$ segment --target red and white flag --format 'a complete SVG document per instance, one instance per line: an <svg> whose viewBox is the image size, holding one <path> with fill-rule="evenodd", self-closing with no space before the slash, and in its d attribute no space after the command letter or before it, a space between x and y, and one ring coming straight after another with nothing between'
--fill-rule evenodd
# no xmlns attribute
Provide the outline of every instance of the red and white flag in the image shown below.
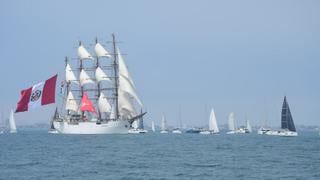
<svg viewBox="0 0 320 180"><path fill-rule="evenodd" d="M22 90L20 99L17 105L16 111L14 112L23 112L41 106L53 103L55 103L55 94L56 86L57 74L49 79L43 82L41 82L27 89Z"/></svg>

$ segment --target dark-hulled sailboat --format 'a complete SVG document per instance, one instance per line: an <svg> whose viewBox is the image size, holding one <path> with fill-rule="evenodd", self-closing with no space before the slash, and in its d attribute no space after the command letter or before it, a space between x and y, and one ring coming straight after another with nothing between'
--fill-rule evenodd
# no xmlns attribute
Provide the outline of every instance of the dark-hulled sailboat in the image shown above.
<svg viewBox="0 0 320 180"><path fill-rule="evenodd" d="M277 131L269 131L265 134L270 135L287 136L289 137L294 136L298 136L298 134L296 131L296 130L292 116L286 96L284 98L281 115L281 130Z"/></svg>

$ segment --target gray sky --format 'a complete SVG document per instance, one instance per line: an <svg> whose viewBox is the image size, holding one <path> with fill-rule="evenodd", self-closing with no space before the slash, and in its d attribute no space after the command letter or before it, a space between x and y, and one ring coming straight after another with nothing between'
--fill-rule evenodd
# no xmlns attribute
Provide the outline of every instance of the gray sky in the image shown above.
<svg viewBox="0 0 320 180"><path fill-rule="evenodd" d="M181 104L183 123L190 125L203 125L207 123L211 106L215 108L218 124L226 124L228 112L233 111L240 124L244 124L245 117L252 121L252 125L257 125L267 118L269 124L280 127L280 113L284 94L286 95L296 124L319 125L320 118L315 115L319 112L320 96L319 72L320 58L320 1L303 0L282 0L248 1L228 0L220 1L206 0L174 1L170 0L154 1L141 0L133 1L81 1L72 0L68 1L58 0L49 2L39 1L9 0L0 2L0 46L2 67L0 72L2 82L0 107L4 117L8 115L10 107L15 108L21 90L47 78L56 73L64 73L64 56L76 57L76 48L78 40L82 40L90 49L96 36L104 41L110 40L110 34L114 32L121 43L122 52L127 54L125 59L142 100L148 112L145 123L150 124L152 119L159 125L162 112L166 114L168 123L177 126L179 105ZM47 122L55 106L51 105L30 112L16 114L17 125Z"/></svg>

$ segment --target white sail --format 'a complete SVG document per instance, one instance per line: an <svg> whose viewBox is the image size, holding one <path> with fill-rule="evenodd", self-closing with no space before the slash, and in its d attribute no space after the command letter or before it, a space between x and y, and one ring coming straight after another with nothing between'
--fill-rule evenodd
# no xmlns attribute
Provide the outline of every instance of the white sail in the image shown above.
<svg viewBox="0 0 320 180"><path fill-rule="evenodd" d="M83 68L80 73L80 83L82 86L86 84L91 84L95 83L90 77L87 73L86 70L85 72Z"/></svg>
<svg viewBox="0 0 320 180"><path fill-rule="evenodd" d="M96 43L95 48L95 52L98 57L109 57L107 58L111 57L111 54L107 51L106 50L100 43Z"/></svg>
<svg viewBox="0 0 320 180"><path fill-rule="evenodd" d="M76 77L71 68L69 64L67 64L66 69L66 73L65 71L66 75L65 73L66 77L66 81L69 82L76 82L77 81Z"/></svg>
<svg viewBox="0 0 320 180"><path fill-rule="evenodd" d="M99 66L96 70L95 74L97 82L104 81L104 80L107 81L112 81L110 79L103 70L102 70Z"/></svg>
<svg viewBox="0 0 320 180"><path fill-rule="evenodd" d="M153 121L152 122L151 127L153 132L155 132L155 125Z"/></svg>
<svg viewBox="0 0 320 180"><path fill-rule="evenodd" d="M114 105L111 106L111 110L110 117L108 118L112 119L115 119L115 110Z"/></svg>
<svg viewBox="0 0 320 180"><path fill-rule="evenodd" d="M79 56L80 60L89 59L93 59L89 52L82 46L84 45L80 45L78 48L78 58Z"/></svg>
<svg viewBox="0 0 320 180"><path fill-rule="evenodd" d="M251 134L252 130L249 120L246 120L246 127L247 129Z"/></svg>
<svg viewBox="0 0 320 180"><path fill-rule="evenodd" d="M122 117L126 118L130 118L137 115L136 109L135 109L132 101L126 92L119 90L118 97L118 101L119 113Z"/></svg>
<svg viewBox="0 0 320 180"><path fill-rule="evenodd" d="M142 103L138 96L134 87L125 77L121 76L119 78L119 90L120 90L127 93L131 96L138 102L141 107L142 105Z"/></svg>
<svg viewBox="0 0 320 180"><path fill-rule="evenodd" d="M117 48L119 65L119 74L124 77L128 79L131 84L134 85L134 83L129 73L128 69L122 56L120 52L120 50L121 49Z"/></svg>
<svg viewBox="0 0 320 180"><path fill-rule="evenodd" d="M133 97L134 97L137 102L142 106L142 103L138 96L136 92L134 83L130 75L126 65L122 56L118 47L118 51L119 69L119 89L126 92L132 96Z"/></svg>
<svg viewBox="0 0 320 180"><path fill-rule="evenodd" d="M235 125L234 114L232 111L229 115L228 120L228 126L230 131L234 131L235 129Z"/></svg>
<svg viewBox="0 0 320 180"><path fill-rule="evenodd" d="M162 131L166 131L167 129L166 125L167 127L166 122L166 120L164 114L162 117L161 125L161 129Z"/></svg>
<svg viewBox="0 0 320 180"><path fill-rule="evenodd" d="M215 113L213 108L212 108L209 120L209 129L210 131L219 132L219 128L218 127L216 118Z"/></svg>
<svg viewBox="0 0 320 180"><path fill-rule="evenodd" d="M10 133L16 133L17 131L14 117L14 113L13 110L11 110L9 119Z"/></svg>
<svg viewBox="0 0 320 180"><path fill-rule="evenodd" d="M75 112L77 112L79 109L76 99L75 99L73 94L72 91L69 91L66 102L65 109L67 110L71 110Z"/></svg>
<svg viewBox="0 0 320 180"><path fill-rule="evenodd" d="M101 112L106 112L110 113L111 111L111 106L104 94L104 93L101 92L100 96L98 100L98 105L100 113Z"/></svg>

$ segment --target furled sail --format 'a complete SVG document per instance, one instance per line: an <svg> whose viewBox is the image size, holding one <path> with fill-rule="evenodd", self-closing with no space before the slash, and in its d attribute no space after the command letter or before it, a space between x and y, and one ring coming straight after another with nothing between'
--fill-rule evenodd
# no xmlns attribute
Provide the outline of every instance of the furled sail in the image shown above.
<svg viewBox="0 0 320 180"><path fill-rule="evenodd" d="M96 70L95 74L97 82L104 81L102 80L111 81L110 79L103 70L102 70L99 66Z"/></svg>
<svg viewBox="0 0 320 180"><path fill-rule="evenodd" d="M98 57L109 57L107 58L111 57L111 54L107 51L106 50L100 43L96 43L95 48L95 52Z"/></svg>
<svg viewBox="0 0 320 180"><path fill-rule="evenodd" d="M78 48L78 58L79 56L80 60L89 59L93 59L89 52L85 49L83 45L80 45Z"/></svg>
<svg viewBox="0 0 320 180"><path fill-rule="evenodd" d="M216 118L215 113L213 108L212 108L209 120L209 129L210 131L219 132L219 128L218 127Z"/></svg>
<svg viewBox="0 0 320 180"><path fill-rule="evenodd" d="M77 112L79 108L78 109L78 105L76 99L75 99L73 94L72 91L69 91L66 102L66 106L65 109L67 110L71 110Z"/></svg>
<svg viewBox="0 0 320 180"><path fill-rule="evenodd" d="M234 114L232 111L229 115L228 120L228 126L230 131L234 131L235 129Z"/></svg>
<svg viewBox="0 0 320 180"><path fill-rule="evenodd" d="M66 81L70 83L71 82L76 82L77 81L76 77L71 68L69 64L67 64L66 69L66 73L65 71L66 75L65 73L66 77Z"/></svg>
<svg viewBox="0 0 320 180"><path fill-rule="evenodd" d="M98 100L98 105L100 113L101 112L105 112L110 113L111 111L111 106L104 94L104 93L101 92L100 96Z"/></svg>
<svg viewBox="0 0 320 180"><path fill-rule="evenodd" d="M85 70L83 68L80 73L80 83L82 86L86 84L91 84L95 83L89 76Z"/></svg>

